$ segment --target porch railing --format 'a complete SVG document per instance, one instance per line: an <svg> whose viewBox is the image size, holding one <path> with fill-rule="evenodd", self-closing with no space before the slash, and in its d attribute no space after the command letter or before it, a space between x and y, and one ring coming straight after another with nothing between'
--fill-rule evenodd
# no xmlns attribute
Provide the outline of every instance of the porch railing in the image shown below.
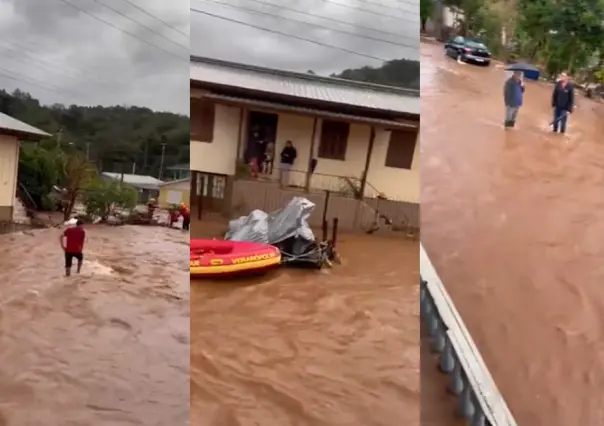
<svg viewBox="0 0 604 426"><path fill-rule="evenodd" d="M470 335L422 245L420 245L420 300L421 316L426 325L432 340L432 349L440 355L439 369L450 376L449 392L457 396L459 413L472 426L518 426L507 406Z"/></svg>

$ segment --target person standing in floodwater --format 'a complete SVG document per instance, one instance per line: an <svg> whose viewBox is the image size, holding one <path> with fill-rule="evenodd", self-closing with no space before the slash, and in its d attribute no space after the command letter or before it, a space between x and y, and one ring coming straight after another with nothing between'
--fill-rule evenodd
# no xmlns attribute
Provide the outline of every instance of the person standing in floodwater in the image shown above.
<svg viewBox="0 0 604 426"><path fill-rule="evenodd" d="M60 237L60 243L65 255L65 268L66 276L70 276L74 257L77 261L77 273L80 273L83 262L83 250L86 234L81 220L77 220L75 227L67 228Z"/></svg>
<svg viewBox="0 0 604 426"><path fill-rule="evenodd" d="M181 215L183 218L183 223L182 227L183 231L189 231L190 229L190 211L187 205L183 203L181 203L179 207L179 211Z"/></svg>
<svg viewBox="0 0 604 426"><path fill-rule="evenodd" d="M513 75L506 82L504 86L505 117L504 126L506 129L515 127L515 124L519 110L522 105L524 92L525 88L522 79L522 72L518 71L514 71Z"/></svg>
<svg viewBox="0 0 604 426"><path fill-rule="evenodd" d="M567 126L568 115L574 110L574 86L569 81L568 73L564 72L560 74L559 79L554 87L552 95L552 106L554 115L552 124L554 133L557 133L559 129L561 134L565 134Z"/></svg>

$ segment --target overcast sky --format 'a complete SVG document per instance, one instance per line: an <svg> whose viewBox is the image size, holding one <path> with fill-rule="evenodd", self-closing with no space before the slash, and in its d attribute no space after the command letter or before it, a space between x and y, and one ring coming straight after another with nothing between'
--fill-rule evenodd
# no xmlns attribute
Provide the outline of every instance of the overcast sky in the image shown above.
<svg viewBox="0 0 604 426"><path fill-rule="evenodd" d="M0 88L11 91L17 88L27 91L46 104L56 103L98 105L113 105L120 104L146 106L156 110L188 113L189 107L189 33L190 13L188 0L0 0ZM102 22L65 3L71 3L106 22ZM145 13L128 3L135 4L149 13ZM120 14L130 17L135 23Z"/></svg>
<svg viewBox="0 0 604 426"><path fill-rule="evenodd" d="M319 74L328 74L350 68L381 65L380 59L387 60L405 58L419 60L419 0L190 0L191 8L264 28L318 41L378 58L372 59L294 39L200 13L191 12L191 47L193 54L221 59L296 71L312 70ZM330 28L393 42L397 45L336 32ZM282 19L246 11L240 9L251 9L282 17ZM328 28L321 28L288 20L292 18L298 21L311 22ZM284 8L295 9L314 16L299 14ZM332 20L343 21L352 25L337 23ZM368 10L374 13L352 9L354 8ZM224 6L216 3L228 4L235 7ZM335 3L344 4L350 7L339 6Z"/></svg>

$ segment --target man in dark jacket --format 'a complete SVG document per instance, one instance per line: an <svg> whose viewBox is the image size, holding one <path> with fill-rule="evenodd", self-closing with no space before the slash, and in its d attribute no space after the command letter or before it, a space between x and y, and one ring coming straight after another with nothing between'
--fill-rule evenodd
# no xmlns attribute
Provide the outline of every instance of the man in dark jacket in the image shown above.
<svg viewBox="0 0 604 426"><path fill-rule="evenodd" d="M573 112L574 104L574 88L568 77L567 73L563 72L555 86L552 95L552 107L554 112L553 131L557 133L559 129L561 134L564 134L566 131L568 115Z"/></svg>
<svg viewBox="0 0 604 426"><path fill-rule="evenodd" d="M522 81L522 72L516 70L511 77L506 82L504 86L505 117L504 126L506 128L514 128L518 112L523 103L524 85Z"/></svg>
<svg viewBox="0 0 604 426"><path fill-rule="evenodd" d="M290 173L294 163L297 157L297 151L292 142L288 140L285 145L280 155L280 181L281 185L285 187L290 184Z"/></svg>

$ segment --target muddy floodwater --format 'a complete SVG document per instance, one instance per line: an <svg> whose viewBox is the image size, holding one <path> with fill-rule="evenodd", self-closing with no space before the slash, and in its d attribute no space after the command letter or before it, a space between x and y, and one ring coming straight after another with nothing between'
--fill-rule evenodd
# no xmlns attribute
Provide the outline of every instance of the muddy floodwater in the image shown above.
<svg viewBox="0 0 604 426"><path fill-rule="evenodd" d="M475 340L520 426L546 425L559 426L604 424L604 256L604 180L603 107L578 95L578 108L571 119L568 137L550 134L546 128L551 118L551 85L527 81L524 105L519 114L517 130L504 131L502 89L505 73L496 65L486 68L459 64L445 56L441 45L421 44L422 136L422 238L427 250Z"/></svg>
<svg viewBox="0 0 604 426"><path fill-rule="evenodd" d="M0 426L147 426L186 425L189 421L189 333L188 234L161 227L89 227L84 266L80 276L64 277L63 255L58 240L61 231L57 229L37 230L24 233L0 235Z"/></svg>
<svg viewBox="0 0 604 426"><path fill-rule="evenodd" d="M228 282L192 282L191 322L191 423L198 426L397 426L402 425L419 426L420 379L419 374L419 258L417 242L367 235L354 236L342 235L339 247L344 263L324 272L284 270L250 281Z"/></svg>

